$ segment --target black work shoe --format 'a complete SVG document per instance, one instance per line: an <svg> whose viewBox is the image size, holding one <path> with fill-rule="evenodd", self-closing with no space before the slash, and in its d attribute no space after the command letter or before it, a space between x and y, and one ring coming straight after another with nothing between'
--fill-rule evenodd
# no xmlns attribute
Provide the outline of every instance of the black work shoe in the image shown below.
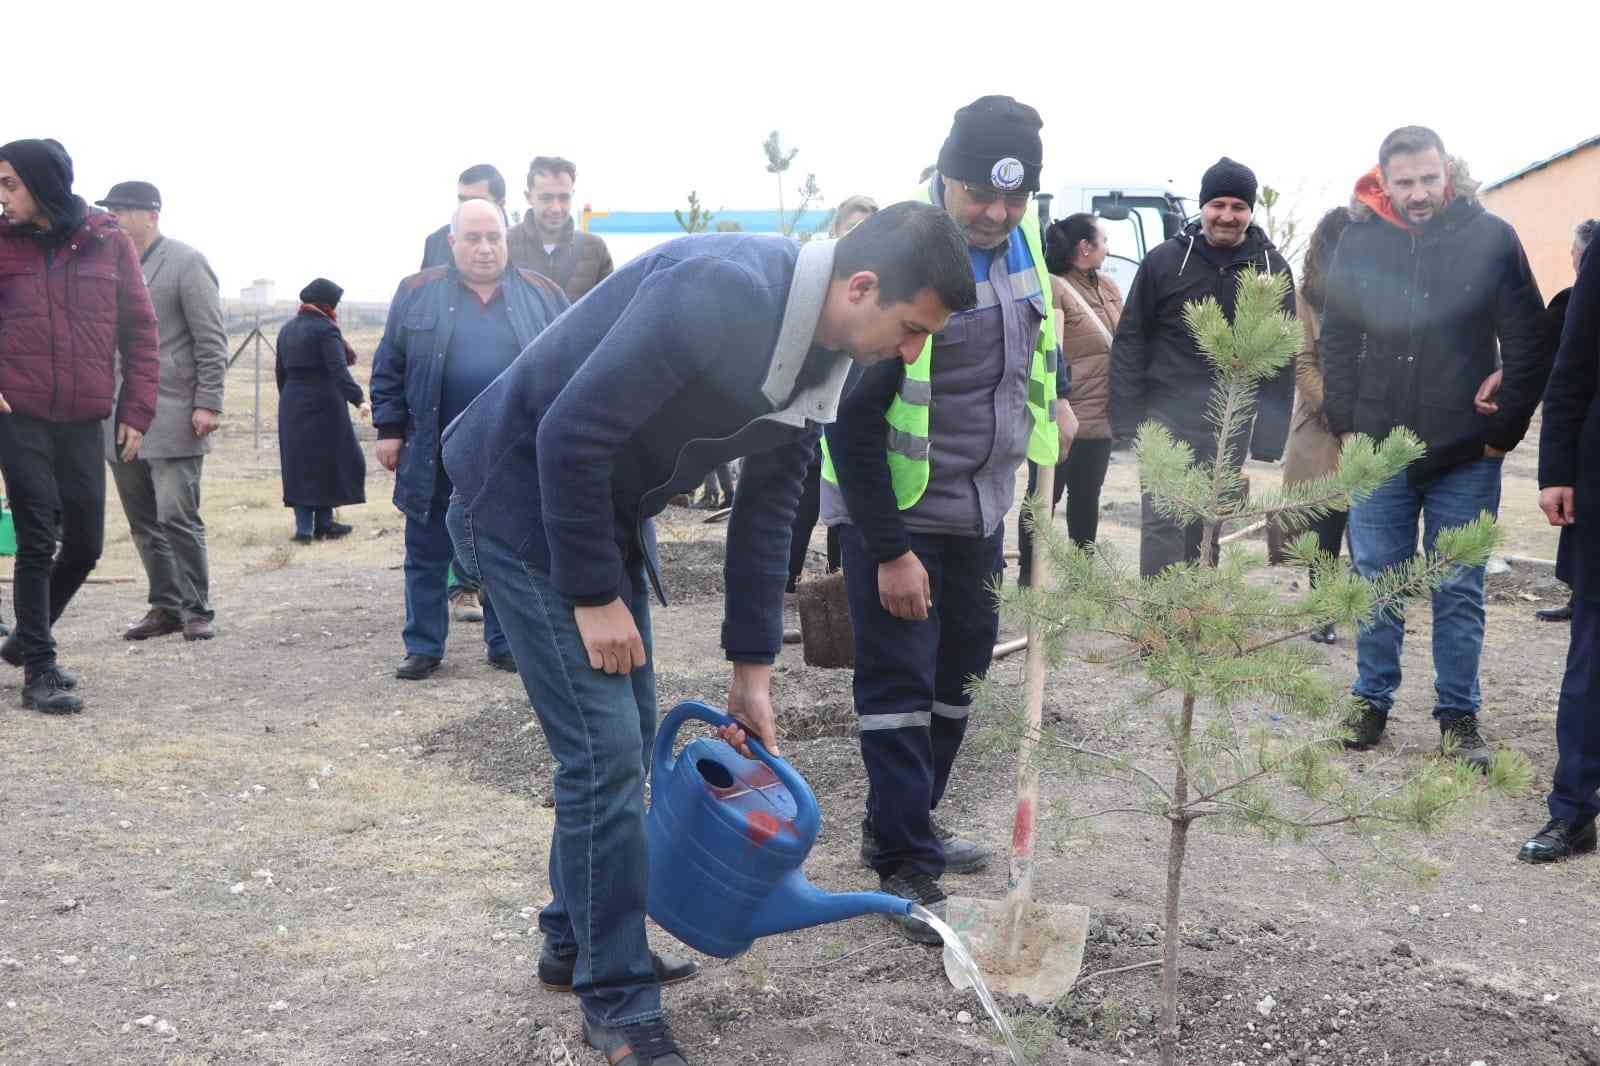
<svg viewBox="0 0 1600 1066"><path fill-rule="evenodd" d="M59 670L52 665L39 671L25 682L22 692L22 706L48 714L58 715L78 713L82 710L83 700L70 692L64 683Z"/></svg>
<svg viewBox="0 0 1600 1066"><path fill-rule="evenodd" d="M1334 645L1337 641L1336 627L1329 623L1313 628L1309 634L1309 639L1313 642L1329 645Z"/></svg>
<svg viewBox="0 0 1600 1066"><path fill-rule="evenodd" d="M0 659L15 667L22 668L24 664L24 658L16 636L13 632L0 644ZM76 687L78 680L75 674L57 666L55 669L65 688L70 691Z"/></svg>
<svg viewBox="0 0 1600 1066"><path fill-rule="evenodd" d="M314 535L316 539L339 539L354 531L351 525L332 521L327 527L316 531Z"/></svg>
<svg viewBox="0 0 1600 1066"><path fill-rule="evenodd" d="M420 680L428 678L438 669L442 662L442 657L419 654L408 654L394 673L397 678L405 680Z"/></svg>
<svg viewBox="0 0 1600 1066"><path fill-rule="evenodd" d="M1567 622L1572 619L1573 609L1571 601L1559 607L1538 609L1533 613L1536 620L1547 622Z"/></svg>
<svg viewBox="0 0 1600 1066"><path fill-rule="evenodd" d="M583 1029L585 1042L603 1055L611 1066L688 1066L664 1019L659 1018L615 1028L598 1025L585 1016Z"/></svg>
<svg viewBox="0 0 1600 1066"><path fill-rule="evenodd" d="M1463 760L1474 769L1486 773L1492 764L1492 753L1479 732L1477 715L1468 714L1440 722L1441 740L1440 750L1442 755Z"/></svg>
<svg viewBox="0 0 1600 1066"><path fill-rule="evenodd" d="M939 839L944 851L946 872L971 873L984 869L990 863L991 851L987 847L961 836L944 826L930 814L930 821L935 836Z"/></svg>
<svg viewBox="0 0 1600 1066"><path fill-rule="evenodd" d="M561 957L548 950L542 950L538 961L537 970L538 979L543 986L554 991L568 992L572 990L576 956ZM664 986L679 983L695 977L699 972L698 964L690 960L668 955L663 955L651 951L652 968L659 983Z"/></svg>
<svg viewBox="0 0 1600 1066"><path fill-rule="evenodd" d="M1518 854L1518 861L1533 864L1540 864L1564 861L1576 855L1595 852L1597 843L1596 822L1592 819L1580 827L1575 827L1569 822L1560 818L1552 818L1537 834L1523 844Z"/></svg>
<svg viewBox="0 0 1600 1066"><path fill-rule="evenodd" d="M486 662L496 669L513 673L517 673L517 665L512 654L508 652L500 654L486 653Z"/></svg>
<svg viewBox="0 0 1600 1066"><path fill-rule="evenodd" d="M918 903L942 921L946 916L946 895L938 881L929 875L911 867L903 866L894 873L880 879L880 890ZM912 941L927 944L942 944L942 937L931 927L919 919L906 915L888 915L889 919Z"/></svg>
<svg viewBox="0 0 1600 1066"><path fill-rule="evenodd" d="M1342 741L1347 750L1364 751L1376 746L1381 739L1386 726L1388 714L1373 707L1364 701L1358 701L1359 707L1356 713L1346 720L1346 725L1355 735Z"/></svg>

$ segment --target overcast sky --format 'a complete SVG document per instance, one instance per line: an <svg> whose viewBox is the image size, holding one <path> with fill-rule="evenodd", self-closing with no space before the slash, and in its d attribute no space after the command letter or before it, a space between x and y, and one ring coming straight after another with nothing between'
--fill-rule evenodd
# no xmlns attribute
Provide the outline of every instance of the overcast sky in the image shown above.
<svg viewBox="0 0 1600 1066"><path fill-rule="evenodd" d="M712 208L773 208L776 194L759 146L774 127L799 151L791 181L814 170L830 204L854 192L898 199L936 155L956 108L985 93L1007 93L1038 108L1044 118L1044 185L1160 181L1193 194L1203 169L1223 153L1252 165L1262 181L1296 193L1310 215L1343 198L1389 128L1408 123L1432 124L1481 179L1496 177L1600 132L1591 67L1600 3L1540 0L1494 5L1480 18L1475 4L1366 6L1324 2L991 4L816 2L779 8L752 2L396 4L215 1L206 3L28 5L4 58L1 138L56 136L75 158L78 192L93 201L115 180L150 179L164 194L163 230L208 254L229 297L256 275L274 278L283 297L319 273L344 284L352 298L385 298L420 259L423 237L452 211L455 175L468 164L492 161L508 176L514 208L532 155L563 154L579 164L577 199L601 210L670 210L694 188ZM1573 215L1600 213L1600 188Z"/></svg>

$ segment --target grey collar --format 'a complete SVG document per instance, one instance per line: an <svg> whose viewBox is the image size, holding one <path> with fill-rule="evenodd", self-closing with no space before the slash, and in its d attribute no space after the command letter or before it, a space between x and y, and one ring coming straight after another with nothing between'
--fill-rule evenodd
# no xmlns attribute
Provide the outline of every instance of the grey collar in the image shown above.
<svg viewBox="0 0 1600 1066"><path fill-rule="evenodd" d="M844 353L828 353L830 363L826 375L799 392L795 392L795 384L813 346L816 328L832 276L836 240L818 239L805 243L800 248L776 344L762 391L768 402L778 409L773 416L777 420L799 425L808 420L821 423L834 421L851 362Z"/></svg>

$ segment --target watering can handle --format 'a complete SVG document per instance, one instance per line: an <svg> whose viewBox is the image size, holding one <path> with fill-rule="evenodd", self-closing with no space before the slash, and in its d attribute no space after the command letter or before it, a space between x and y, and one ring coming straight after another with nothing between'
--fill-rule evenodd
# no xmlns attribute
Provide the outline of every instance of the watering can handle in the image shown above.
<svg viewBox="0 0 1600 1066"><path fill-rule="evenodd" d="M652 761L652 780L659 781L672 772L674 760L671 755L677 732L684 721L693 718L719 727L742 724L729 715L700 701L687 699L674 707L660 724L655 740ZM820 809L808 784L787 762L769 753L747 729L747 745L757 759L770 768L795 799L797 804L796 831L804 839L815 834L820 824Z"/></svg>

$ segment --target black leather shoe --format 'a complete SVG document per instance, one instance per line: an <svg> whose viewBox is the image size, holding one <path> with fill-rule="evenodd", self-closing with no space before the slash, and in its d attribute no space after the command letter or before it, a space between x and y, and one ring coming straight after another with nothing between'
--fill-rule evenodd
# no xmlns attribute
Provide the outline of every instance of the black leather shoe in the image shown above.
<svg viewBox="0 0 1600 1066"><path fill-rule="evenodd" d="M1336 627L1330 623L1314 628L1308 635L1310 640L1317 643L1332 645L1337 642L1337 636Z"/></svg>
<svg viewBox="0 0 1600 1066"><path fill-rule="evenodd" d="M59 715L78 713L82 710L83 700L68 690L57 668L52 665L39 671L25 682L22 692L22 705L46 714Z"/></svg>
<svg viewBox="0 0 1600 1066"><path fill-rule="evenodd" d="M1563 819L1553 817L1539 832L1522 846L1518 854L1518 861L1533 864L1540 864L1564 861L1579 854L1595 852L1597 843L1596 823L1592 819L1579 828Z"/></svg>
<svg viewBox="0 0 1600 1066"><path fill-rule="evenodd" d="M1536 620L1547 622L1567 622L1571 620L1573 615L1573 609L1570 601L1560 607L1538 609L1533 613Z"/></svg>
<svg viewBox="0 0 1600 1066"><path fill-rule="evenodd" d="M516 674L518 668L513 656L508 652L497 655L492 653L486 653L486 662L496 669Z"/></svg>
<svg viewBox="0 0 1600 1066"><path fill-rule="evenodd" d="M4 641L0 643L0 659L13 666L21 669L24 665L24 659L15 634L8 635ZM77 686L78 680L75 674L57 666L55 670L62 683L63 687L70 691Z"/></svg>
<svg viewBox="0 0 1600 1066"><path fill-rule="evenodd" d="M442 662L441 657L418 654L408 654L394 673L397 678L405 680L419 680L428 678L438 669Z"/></svg>
<svg viewBox="0 0 1600 1066"><path fill-rule="evenodd" d="M316 539L336 539L344 537L353 532L353 527L348 524L333 522L324 529L318 530L314 534Z"/></svg>
<svg viewBox="0 0 1600 1066"><path fill-rule="evenodd" d="M576 956L562 958L547 950L542 950L537 967L538 978L541 984L549 990L567 992L571 991L574 977ZM698 975L700 967L691 960L661 954L651 951L651 962L658 982L664 986L688 980Z"/></svg>
<svg viewBox="0 0 1600 1066"><path fill-rule="evenodd" d="M1378 744L1381 739L1387 723L1387 712L1377 710L1364 701L1358 701L1360 710L1344 723L1352 731L1353 736L1344 740L1344 747L1349 750L1364 751Z"/></svg>

